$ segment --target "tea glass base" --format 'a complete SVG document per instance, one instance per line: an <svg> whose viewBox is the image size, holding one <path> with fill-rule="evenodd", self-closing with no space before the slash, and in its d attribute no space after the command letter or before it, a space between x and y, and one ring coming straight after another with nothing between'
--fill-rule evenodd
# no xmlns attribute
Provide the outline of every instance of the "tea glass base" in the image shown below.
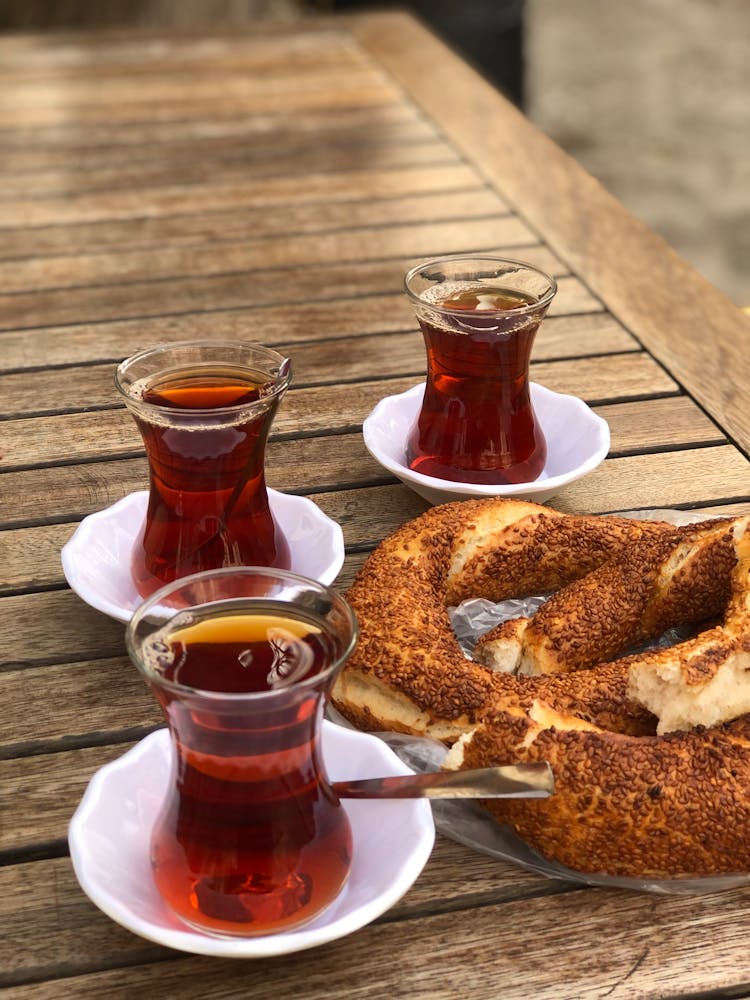
<svg viewBox="0 0 750 1000"><path fill-rule="evenodd" d="M144 739L122 757L104 766L92 779L69 826L69 845L75 874L83 890L95 904L113 920L146 939L179 950L198 954L243 958L264 957L301 951L341 938L371 922L396 903L418 877L431 853L435 832L428 800L346 801L344 805L352 827L353 843L351 872L348 881L333 902L305 925L280 933L254 937L220 936L193 929L174 915L158 893L152 874L149 848L152 829L168 789L172 750L167 730L161 729ZM332 781L412 772L384 743L373 736L323 722L322 752L327 771Z"/></svg>
<svg viewBox="0 0 750 1000"><path fill-rule="evenodd" d="M239 926L235 931L229 928L221 930L191 920L172 908L172 912L179 921L194 932L221 940L232 940L268 937L297 931L306 927L316 920L324 920L327 912L331 909L349 881L348 877L342 884L337 894L328 903L313 912L300 917L297 921L291 920L282 928L274 930L254 930L251 923L245 927Z"/></svg>
<svg viewBox="0 0 750 1000"><path fill-rule="evenodd" d="M110 507L84 518L62 551L61 556L64 575L72 590L90 606L119 621L128 621L142 600L135 587L130 571L132 552L145 517L148 495L145 490L130 494ZM327 584L333 583L343 565L344 555L343 533L339 525L329 518L309 499L268 489L271 510L288 541L291 553L291 571Z"/></svg>
<svg viewBox="0 0 750 1000"><path fill-rule="evenodd" d="M531 402L547 443L547 458L542 472L533 482L513 484L477 484L444 480L421 474L409 469L406 456L406 441L420 411L424 390L424 382L405 392L382 399L362 424L365 446L378 463L433 505L461 499L498 496L544 502L569 484L588 474L603 461L609 450L610 438L608 425L579 398L554 392L536 383L531 383Z"/></svg>

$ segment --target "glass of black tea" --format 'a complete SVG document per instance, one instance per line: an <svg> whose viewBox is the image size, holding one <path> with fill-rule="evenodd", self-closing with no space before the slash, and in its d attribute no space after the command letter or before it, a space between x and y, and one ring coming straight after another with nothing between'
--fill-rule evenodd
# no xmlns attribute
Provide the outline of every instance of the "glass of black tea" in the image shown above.
<svg viewBox="0 0 750 1000"><path fill-rule="evenodd" d="M555 280L529 264L497 257L463 255L427 261L408 271L404 287L416 311L427 351L427 374L423 404L406 443L407 463L412 470L438 479L490 485L505 485L534 481L543 470L547 451L543 432L535 416L530 395L529 361L536 332L556 292Z"/></svg>
<svg viewBox="0 0 750 1000"><path fill-rule="evenodd" d="M265 454L267 438L276 410L291 378L291 362L276 351L257 344L229 341L221 342L179 342L142 351L119 364L114 379L143 437L149 465L149 496L145 521L133 550L132 573L136 588L143 598L166 583L192 573L234 565L263 565L289 568L291 555L285 538L270 509L265 480Z"/></svg>
<svg viewBox="0 0 750 1000"><path fill-rule="evenodd" d="M331 903L345 884L351 867L352 835L346 812L330 786L321 755L322 715L331 684L356 643L357 622L346 600L329 587L285 571L248 567L210 571L187 577L157 591L139 607L127 627L127 650L159 701L171 734L174 764L168 793L151 835L151 863L157 890L175 914L190 926L214 935L249 936L277 933L306 923Z"/></svg>

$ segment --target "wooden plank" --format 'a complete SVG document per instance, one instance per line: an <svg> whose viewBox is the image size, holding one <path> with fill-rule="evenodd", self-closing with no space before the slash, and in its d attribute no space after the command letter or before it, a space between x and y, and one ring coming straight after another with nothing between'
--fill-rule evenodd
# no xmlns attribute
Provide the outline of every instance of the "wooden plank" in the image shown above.
<svg viewBox="0 0 750 1000"><path fill-rule="evenodd" d="M44 523L69 522L106 507L128 493L147 486L147 469L145 457L58 466L4 473L0 494L0 523L7 528ZM609 423L611 438L611 455L619 457L647 449L661 451L725 443L721 432L688 397L677 396L600 406L595 411ZM334 448L328 437L317 443L315 439L271 441L268 452L269 484L286 492L299 488L300 462L310 462L317 471L318 483L330 481L338 489L345 479L349 488L378 480L390 480L389 474L368 458L359 432L341 436ZM338 394L341 421L356 425L384 394L407 388L414 380L406 379L390 383L354 384ZM14 571L16 560L6 555L8 579L19 580ZM8 542L4 549L14 551L14 543Z"/></svg>
<svg viewBox="0 0 750 1000"><path fill-rule="evenodd" d="M472 163L478 165L512 204L523 206L524 216L540 231L551 246L664 365L745 449L750 452L750 409L747 405L747 387L750 383L750 321L712 285L698 275L654 233L633 217L576 163L533 126L493 88L411 18L397 13L363 17L351 25L354 34L366 48L405 88L408 94L444 129ZM503 120L503 128L487 128L487 121ZM528 163L544 163L544 170L528 170Z"/></svg>
<svg viewBox="0 0 750 1000"><path fill-rule="evenodd" d="M406 329L417 329L413 314L404 296L399 292L389 291L358 295L350 298L290 303L279 301L268 305L233 308L179 316L123 320L71 326L56 326L0 333L0 369L20 371L40 366L40 352L44 352L46 366L55 366L102 361L118 361L150 345L178 340L244 339L282 348L314 340L375 333L389 333ZM283 294L279 280L279 298ZM396 280L395 271L390 280Z"/></svg>
<svg viewBox="0 0 750 1000"><path fill-rule="evenodd" d="M11 990L12 1000L45 1000L65 990L79 998L133 996L136 991L183 997L225 997L235 992L264 1000L291 993L304 1000L325 995L333 1000L368 1000L375 984L381 996L455 1000L457 970L462 970L461 995L473 1000L495 995L500 982L504 999L570 1000L605 996L651 998L691 994L706 996L750 979L750 962L744 948L744 928L750 916L750 892L747 888L700 896L649 896L613 890L571 892L475 907L409 920L385 920L316 951L314 963L304 952L285 956L283 961L261 960L245 963L193 957L129 967L125 976L120 968ZM696 937L712 946L696 949ZM412 970L405 993L404 970Z"/></svg>
<svg viewBox="0 0 750 1000"><path fill-rule="evenodd" d="M640 350L638 342L608 313L580 313L568 316L554 312L545 318L539 329L534 344L532 355L533 364L543 360L589 356Z"/></svg>
<svg viewBox="0 0 750 1000"><path fill-rule="evenodd" d="M0 669L7 671L18 669L25 670L37 665L49 665L86 660L103 660L123 656L124 625L108 618L88 607L71 591L63 590L0 598ZM394 525L417 515L428 506L405 487L386 487L393 512L384 503L383 526ZM346 558L344 566L336 582L338 588L347 589L367 554L355 551Z"/></svg>
<svg viewBox="0 0 750 1000"><path fill-rule="evenodd" d="M3 597L0 601L0 667L20 667L115 657L122 654L124 626L91 609L70 591L62 590ZM360 490L346 490L333 494L316 494L315 499L322 510L341 525L346 539L358 539L357 546L368 544L425 509L428 504L403 486L383 486ZM47 551L51 566L56 558L56 546L63 538L48 539ZM372 517L372 503L377 503L377 522ZM13 537L4 532L0 537ZM342 574L342 581L350 579Z"/></svg>
<svg viewBox="0 0 750 1000"><path fill-rule="evenodd" d="M137 937L113 922L91 904L78 886L68 857L0 868L0 918L8 917L7 933L0 945L0 986L62 976L74 976L106 966L115 967L177 957L174 953ZM426 907L450 910L469 895L473 906L536 894L553 893L560 889L549 881L504 862L496 861L439 837L425 871L408 893L388 911L388 921L413 916ZM56 906L49 906L49 896L44 887L54 886ZM442 885L442 897L436 900L433 882ZM34 935L27 934L30 924L38 930Z"/></svg>
<svg viewBox="0 0 750 1000"><path fill-rule="evenodd" d="M555 391L573 394L591 403L596 403L668 393L677 393L678 387L671 377L646 354L626 354L622 355L610 355L599 358L589 358L584 366L576 359L568 361L532 362L530 370L532 379Z"/></svg>
<svg viewBox="0 0 750 1000"><path fill-rule="evenodd" d="M10 329L154 316L263 305L282 301L288 304L303 303L393 291L401 288L404 271L415 258L320 264L315 263L295 269L292 282L288 268L258 271L262 278L251 282L247 270L226 274L184 277L155 282L151 281L0 296L1 326ZM553 314L600 310L601 306L575 278L560 282L560 290L551 310ZM556 260L544 247L523 248L523 258L550 271L560 271ZM459 245L450 247L457 252L466 248L458 233ZM491 252L512 253L512 249L492 247Z"/></svg>
<svg viewBox="0 0 750 1000"><path fill-rule="evenodd" d="M421 142L340 144L326 141L324 135L319 141L302 144L298 138L292 149L278 149L272 137L264 143L249 143L246 139L227 151L213 141L210 154L198 147L184 152L173 161L167 154L151 163L147 160L126 158L122 164L80 171L64 167L58 170L4 175L2 192L4 198L43 199L71 196L81 197L91 193L139 189L143 187L153 190L192 185L205 186L208 177L214 186L280 176L305 176L309 173L360 169L364 162L369 169L457 163L458 158L452 148L441 139L429 138ZM282 156L285 167L280 171L279 163Z"/></svg>
<svg viewBox="0 0 750 1000"><path fill-rule="evenodd" d="M59 87L65 86L67 100L87 102L90 98L90 89L94 86L101 100L115 101L121 97L124 88L173 83L192 84L195 73L208 76L214 80L224 77L296 77L331 69L342 72L372 68L362 52L345 33L332 31L327 33L317 33L314 39L306 35L279 37L268 35L261 41L251 35L240 36L222 41L215 37L206 40L203 46L192 45L182 38L177 45L164 39L143 38L143 50L126 53L114 46L109 33L101 35L101 52L96 54L89 48L55 66L55 53L45 52L42 64L35 64L34 58L39 52L28 54L21 63L5 54L0 65L0 79L8 96L14 96L21 106L53 103L59 96Z"/></svg>
<svg viewBox="0 0 750 1000"><path fill-rule="evenodd" d="M304 116L283 109L251 114L240 110L235 116L225 115L219 118L214 114L154 122L147 118L130 124L127 129L105 121L81 127L74 120L43 128L20 127L3 130L3 140L8 159L4 161L6 169L12 169L14 163L27 164L31 167L50 166L78 153L108 160L129 155L132 150L149 149L157 154L162 147L168 155L171 143L224 138L241 135L251 142L271 132L281 135L303 137L315 134L369 126L371 132L377 132L384 128L413 125L417 135L422 128L422 118L412 105L387 103L363 108L328 109L324 107L306 112Z"/></svg>
<svg viewBox="0 0 750 1000"><path fill-rule="evenodd" d="M234 243L224 242L178 247L169 247L4 261L0 261L0 285L5 293L99 285L198 275L203 276L227 272L303 266L314 260L319 264L348 260L377 260L385 257L428 256L435 246L492 247L498 245L523 248L538 243L535 235L515 216L502 214L454 221L414 222L403 225L377 226L325 233L299 234L291 241L287 233Z"/></svg>
<svg viewBox="0 0 750 1000"><path fill-rule="evenodd" d="M365 163L369 169L457 163L459 159L452 147L439 137L433 136L396 143L379 140L376 134L364 132L359 141L336 141L337 137L322 135L317 143L313 137L291 137L286 140L274 134L251 142L245 136L232 143L212 141L204 148L196 145L174 152L163 149L161 157L151 160L147 157L120 157L121 162L85 170L68 166L52 169L6 173L3 177L2 198L50 199L121 190L151 190L192 185L206 186L208 182L226 184L280 176L279 163L284 163L283 174L288 177L328 171L359 170Z"/></svg>
<svg viewBox="0 0 750 1000"><path fill-rule="evenodd" d="M124 164L79 170L64 166L55 171L36 171L3 176L3 197L34 202L47 203L55 199L93 197L104 192L124 192L142 189L154 192L198 185L203 190L273 178L366 169L448 165L458 163L458 158L449 145L435 137L398 143L355 141L326 141L326 136L304 143L299 138L287 144L292 148L280 151L273 135L263 142L251 141L244 137L226 150L213 141L210 154L194 144L188 150L176 151L174 162L166 152L152 163L142 157L126 155Z"/></svg>
<svg viewBox="0 0 750 1000"><path fill-rule="evenodd" d="M595 407L595 412L608 422L611 438L610 456L620 456L630 453L652 452L726 443L726 438L720 430L689 397L681 396L632 402L608 404Z"/></svg>
<svg viewBox="0 0 750 1000"><path fill-rule="evenodd" d="M5 472L1 481L3 488L0 492L0 522L4 527L32 523L49 523L76 520L94 511L103 509L130 492L148 487L148 471L145 456L134 459L77 465L69 465L19 472Z"/></svg>
<svg viewBox="0 0 750 1000"><path fill-rule="evenodd" d="M268 96L285 96L293 105L301 94L314 89L330 90L344 81L353 88L379 86L383 96L393 97L396 89L387 77L378 73L362 59L356 60L343 48L331 62L318 64L314 60L288 67L279 62L255 68L249 61L240 74L236 67L192 74L188 83L182 75L151 73L140 75L126 72L117 76L98 76L93 87L90 78L76 78L62 73L54 80L21 81L14 78L6 81L0 93L0 121L8 124L47 121L45 113L54 119L62 113L64 117L82 120L95 109L106 109L106 116L117 120L119 108L146 105L150 111L155 104L192 106L211 101L225 103L254 97L261 107Z"/></svg>
<svg viewBox="0 0 750 1000"><path fill-rule="evenodd" d="M339 339L322 339L308 343L278 344L277 349L292 358L294 390L287 395L281 409L282 415L296 393L309 393L308 385L328 385L334 397L350 392L348 383L357 378L364 381L370 373L377 374L378 380L408 374L424 377L426 363L423 339L416 330L384 337L382 333ZM0 375L0 413L10 416L81 411L120 405L121 399L114 386L115 364L89 365ZM587 398L598 398L603 392L612 394L614 380L625 378L620 384L622 396L676 391L675 383L656 366L647 355L622 354L618 352L587 359L586 368L592 370L592 381ZM554 387L565 383L581 395L579 357L595 346L596 323L589 328L570 324L574 328L570 336L553 335L542 340L531 369L533 378ZM337 398L323 410L331 413L333 422L321 425L328 428L349 425L351 418L344 418ZM399 300L396 304L404 326L415 324L408 303ZM565 351L564 360L555 360L556 351ZM29 380L33 379L34 395L29 393ZM634 374L627 380L626 373L631 367ZM614 343L622 343L614 330ZM342 357L350 359L348 364L341 364ZM311 429L305 422L299 428ZM291 430L285 423L284 432Z"/></svg>
<svg viewBox="0 0 750 1000"><path fill-rule="evenodd" d="M163 244L174 247L194 244L236 242L284 233L304 234L336 229L431 222L453 219L470 219L507 213L507 208L495 192L476 186L465 190L441 192L439 199L431 194L417 193L404 197L359 201L291 204L281 213L258 209L237 209L210 213L163 216L152 219L137 219L66 226L46 226L17 229L4 229L0 253L3 258L30 257L38 258L60 254L90 253L95 250L153 248Z"/></svg>
<svg viewBox="0 0 750 1000"><path fill-rule="evenodd" d="M55 546L64 543L75 529L70 523L98 510L102 510L126 494L147 487L146 459L127 460L66 466L7 474L3 481L8 490L0 495L0 521L7 531L31 525L55 524L55 519L66 523L66 529L52 541L38 543L47 554L47 559L35 559L33 573L48 572L50 586L61 583L60 568L56 563ZM721 444L713 438L713 426L695 417L701 413L682 408L682 399L641 403L629 413L631 405L611 407L619 413L613 417L608 406L598 411L610 420L613 457L620 458L637 449L643 434L644 422L639 413L659 427L683 427L685 435L695 444ZM31 567L8 555L16 550L10 540L2 546L6 554L8 581L13 581L12 589L24 589ZM420 512L421 508L411 508L417 497L404 488L387 485L388 495L395 491L395 505L402 514L401 521L394 521L394 527L407 517ZM368 535L376 542L388 529L386 523L371 515L369 505L361 514L371 522ZM745 512L742 503L733 506L724 502L715 512L732 516ZM342 448L342 461L350 454L352 458L361 453L361 446L352 439L351 451ZM280 488L291 488L278 478L280 463L275 463L275 483ZM392 483L391 477L383 469L380 481L384 484ZM679 410L666 409L665 402L681 404ZM313 494L313 499L324 505L326 495ZM377 467L373 466L372 485L378 481ZM367 544L364 531L356 547ZM49 510L49 496L54 496L54 511ZM560 498L551 501L551 506L560 506ZM338 514L332 506L327 512L334 517ZM582 511L588 509L581 503L575 510ZM375 493L380 503L384 495ZM680 504L679 498L669 502Z"/></svg>
<svg viewBox="0 0 750 1000"><path fill-rule="evenodd" d="M94 510L103 509L125 494L148 487L148 473L145 457L130 459L52 467L21 473L7 473L2 480L4 488L0 493L0 522L9 525L22 521L37 523L62 521L68 522ZM359 432L348 435L327 436L324 440L312 437L282 442L271 442L267 457L267 481L269 486L289 492L299 491L301 469L309 469L314 480L304 479L305 491L318 486L312 497L322 506L326 501L324 482L328 480L334 491L345 491L362 484L393 479L366 452ZM11 492L16 485L22 488L22 492Z"/></svg>
<svg viewBox="0 0 750 1000"><path fill-rule="evenodd" d="M106 955L106 965L112 967L173 957L166 949L137 937L108 918L89 901L76 882L68 857L0 867L0 913L8 929L0 945L0 988L16 984L79 974L86 969L102 968L104 964L96 955ZM35 927L35 933L29 934L29 927ZM54 897L55 904L50 906L50 896Z"/></svg>
<svg viewBox="0 0 750 1000"><path fill-rule="evenodd" d="M440 191L476 185L477 175L467 164L405 167L386 170L328 171L308 176L303 186L296 175L266 178L261 182L190 185L161 188L88 193L74 197L20 200L3 203L3 223L8 227L76 224L116 219L147 218L184 212L188 206L191 212L211 211L274 206L325 200L344 201L405 195L414 192Z"/></svg>
<svg viewBox="0 0 750 1000"><path fill-rule="evenodd" d="M694 404L684 397L601 407L597 411L609 421L612 438L612 455L638 454L646 440L653 451L724 443L719 432ZM281 488L299 488L299 467L315 468L317 483L334 490L346 468L350 486L363 486L391 476L367 457L359 434L350 434L337 441L335 465L330 467L331 440L328 436L317 441L305 439L304 443L280 442L269 453L274 482ZM0 564L5 567L0 592L11 593L32 589L58 587L65 583L58 554L73 532L69 523L59 523L0 531ZM56 516L68 518L75 516L86 503L79 484L81 469L66 468L20 473L14 483L37 483L19 492L27 505L36 491L40 505L50 495L54 497ZM347 504L347 493L313 495L329 516L345 522L345 540L349 547L370 546L380 539L373 529L370 509L362 507L360 491L354 489L354 503ZM125 478L122 473L130 463L107 463L107 471L99 473L110 485L107 496L130 492L129 487L145 488L145 462L138 463L137 483L133 484L129 467ZM87 498L92 510L107 506L89 493ZM7 508L18 503L12 488L7 495ZM389 512L382 510L377 530L386 530L383 519ZM397 512L400 517L408 511L399 501ZM653 426L662 428L662 438L654 435ZM23 517L24 509L15 509L15 517ZM33 509L37 517L44 513L37 507Z"/></svg>
<svg viewBox="0 0 750 1000"><path fill-rule="evenodd" d="M2 756L29 755L30 749L44 747L44 752L64 749L90 742L103 743L108 733L113 742L122 742L116 734L163 725L163 718L153 696L133 664L124 656L112 658L0 672L0 690L5 705L22 704L27 698L34 701L34 712L16 713L7 719L0 741ZM117 698L107 697L107 692L117 691Z"/></svg>
<svg viewBox="0 0 750 1000"><path fill-rule="evenodd" d="M399 145L406 147L433 142L438 135L430 123L413 115L405 120L390 121L378 108L334 118L319 114L317 130L290 128L289 117L279 116L275 124L268 116L264 130L246 120L225 122L210 130L206 127L201 131L195 125L182 136L172 127L170 140L162 130L149 141L137 142L131 134L127 145L113 143L97 144L93 137L90 145L55 145L45 148L12 147L4 150L0 171L4 185L9 182L35 196L55 188L75 186L78 190L102 187L103 171L119 171L113 175L114 182L122 187L121 172L126 176L138 165L152 172L159 164L179 172L184 157L199 157L214 170L223 164L239 161L252 163L275 156L277 169L283 155L287 173L299 169L295 156L300 152L309 155L316 146L327 147L338 154L355 144L361 151L370 150L375 154L380 147Z"/></svg>
<svg viewBox="0 0 750 1000"><path fill-rule="evenodd" d="M78 106L73 116L70 109L50 107L0 110L0 129L27 133L32 130L52 130L69 125L72 119L80 129L91 127L95 129L114 121L124 128L138 126L145 117L154 122L171 122L177 119L191 118L204 121L211 118L230 119L255 113L276 115L293 113L299 116L324 110L339 109L345 112L358 109L370 109L399 101L398 90L381 78L366 72L346 73L347 86L342 87L342 73L332 72L327 79L320 75L310 80L309 86L296 90L292 82L287 86L270 86L263 88L264 92L254 95L246 88L224 100L218 92L208 88L202 100L176 97L152 105L146 100L136 100L110 106Z"/></svg>
<svg viewBox="0 0 750 1000"><path fill-rule="evenodd" d="M0 797L5 821L0 829L0 851L18 853L36 846L65 839L69 820L91 777L99 767L123 754L132 745L132 741L27 757L0 760Z"/></svg>
<svg viewBox="0 0 750 1000"><path fill-rule="evenodd" d="M310 109L368 107L398 101L399 91L385 76L373 74L371 70L354 68L346 71L328 71L285 78L243 80L239 77L233 77L234 87L227 88L224 81L192 81L189 94L182 83L163 86L163 96L145 93L137 88L124 91L120 101L98 104L95 98L96 89L91 90L86 104L68 105L64 101L58 105L19 107L11 105L0 109L0 128L29 127L50 127L73 119L80 125L95 124L102 121L116 121L124 127L147 116L151 121L168 120L181 116L214 114L218 117L233 116L239 113L291 111L302 115Z"/></svg>
<svg viewBox="0 0 750 1000"><path fill-rule="evenodd" d="M71 535L70 525L61 524L35 528L0 531L0 562L8 564L0 584L0 593L14 593L21 590L42 589L61 586L64 581L60 561L60 551Z"/></svg>
<svg viewBox="0 0 750 1000"><path fill-rule="evenodd" d="M310 20L300 29L299 23L270 22L256 18L250 31L213 25L209 36L203 31L183 30L177 33L147 30L142 27L46 33L5 32L0 38L0 52L3 69L13 78L71 75L97 76L133 70L147 73L186 69L215 60L226 66L236 60L238 70L247 62L253 64L294 62L306 56L324 61L331 52L338 60L346 50L361 60L362 54L347 33L338 26L318 24L312 33Z"/></svg>
<svg viewBox="0 0 750 1000"><path fill-rule="evenodd" d="M91 659L103 659L122 655L124 626L89 608L70 590L0 598L0 667L5 668L39 664Z"/></svg>
<svg viewBox="0 0 750 1000"><path fill-rule="evenodd" d="M7 469L25 465L58 464L61 452L69 462L141 452L141 439L134 422L124 407L88 411L73 407L77 393L91 407L117 403L110 383L111 371L83 368L72 385L73 393L66 391L64 378L61 382L58 408L68 412L45 416L20 418L6 422L3 438L3 467ZM676 393L677 386L646 354L626 354L590 359L584 370L576 360L532 364L532 377L555 391L562 391L598 402ZM351 396L351 386L335 384L288 390L274 422L274 435L350 429L350 415L339 407L341 396ZM408 337L407 356L413 358L414 377L407 382L388 386L380 379L370 386L360 381L355 398L367 407L358 409L355 422L360 422L374 403L392 390L400 391L419 382L424 366L421 348ZM359 353L349 368L336 373L350 382L362 377ZM340 355L341 347L336 342L330 347L335 360ZM325 363L326 350L321 349L316 360ZM398 370L410 367L395 357ZM389 374L389 366L383 363L384 374Z"/></svg>
<svg viewBox="0 0 750 1000"><path fill-rule="evenodd" d="M401 292L384 292L347 298L289 304L281 302L253 308L220 309L210 313L54 327L0 333L0 371L21 371L39 367L41 351L47 366L65 366L102 361L116 362L153 344L182 340L242 339L261 342L292 354L296 369L304 370L306 363L299 352L315 352L314 342L356 335L384 334L408 330L419 339L416 321L406 297ZM631 351L639 349L636 341L607 313L595 312L546 318L535 341L534 360Z"/></svg>
<svg viewBox="0 0 750 1000"><path fill-rule="evenodd" d="M4 566L3 578L0 582L0 594L39 589L59 588L65 584L60 559L61 550L75 530L70 524L63 523L0 531L0 565ZM350 548L370 546L381 539L373 531L371 513L362 503L363 497L375 498L368 488L368 493L363 494L361 489L340 490L336 492L314 494L313 499L326 514L342 526L346 546ZM390 531L406 518L416 516L427 504L411 492L405 497L388 489L379 496L378 527L380 531ZM316 467L317 460L323 465L325 452L330 446L330 439L324 438L312 448L302 447L287 456L290 470L295 467L295 462L306 461L307 467ZM352 469L349 474L354 477L358 465L369 462L359 442L353 436L343 443L337 465L344 465L350 452ZM373 477L360 476L360 483L392 479L386 472L378 476L379 466L373 466Z"/></svg>
<svg viewBox="0 0 750 1000"><path fill-rule="evenodd" d="M549 502L564 511L582 511L609 512L617 510L671 507L700 510L704 506L722 503L744 503L750 513L750 481L746 459L734 446L726 445L712 448L662 453L655 455L636 455L608 460L584 479L569 485Z"/></svg>

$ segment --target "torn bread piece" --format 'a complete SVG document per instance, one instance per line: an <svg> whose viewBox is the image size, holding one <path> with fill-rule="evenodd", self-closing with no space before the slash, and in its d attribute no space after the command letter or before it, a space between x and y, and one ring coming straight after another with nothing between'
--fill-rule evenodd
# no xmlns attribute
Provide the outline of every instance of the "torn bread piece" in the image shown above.
<svg viewBox="0 0 750 1000"><path fill-rule="evenodd" d="M677 534L633 543L625 554L555 592L530 618L504 621L479 639L474 651L474 659L494 670L535 676L562 673L589 668L612 659L674 627L696 624L722 615L730 596L729 576L736 559L730 524L710 522L696 526L687 537Z"/></svg>
<svg viewBox="0 0 750 1000"><path fill-rule="evenodd" d="M525 617L520 617L502 621L479 638L473 650L473 658L494 672L514 674L518 672L520 666L523 647L523 637L530 619Z"/></svg>
<svg viewBox="0 0 750 1000"><path fill-rule="evenodd" d="M658 717L657 733L661 734L700 726L711 727L728 722L750 711L750 540L749 519L745 518L735 524L733 531L737 561L730 578L731 594L723 625L706 631L694 638L671 648L643 654L629 667L627 696Z"/></svg>

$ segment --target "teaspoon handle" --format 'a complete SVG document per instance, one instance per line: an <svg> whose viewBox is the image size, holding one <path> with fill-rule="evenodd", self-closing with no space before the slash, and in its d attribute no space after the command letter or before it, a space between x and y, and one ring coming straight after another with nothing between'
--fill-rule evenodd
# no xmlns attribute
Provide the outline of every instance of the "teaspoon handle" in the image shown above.
<svg viewBox="0 0 750 1000"><path fill-rule="evenodd" d="M332 789L341 798L454 798L458 799L505 798L545 798L554 792L554 780L550 765L544 762L461 771L446 771L332 782Z"/></svg>

